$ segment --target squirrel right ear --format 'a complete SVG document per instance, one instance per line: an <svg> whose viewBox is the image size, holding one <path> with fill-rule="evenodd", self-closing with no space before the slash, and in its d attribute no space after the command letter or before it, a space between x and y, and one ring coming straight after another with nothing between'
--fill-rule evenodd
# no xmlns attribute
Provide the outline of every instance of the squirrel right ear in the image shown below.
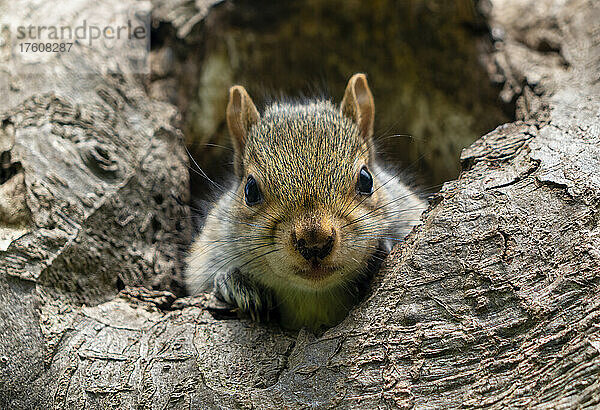
<svg viewBox="0 0 600 410"><path fill-rule="evenodd" d="M367 141L372 137L373 133L375 109L373 96L369 88L365 74L361 73L357 73L351 77L347 85L340 109L342 114L352 120L358 127L362 137Z"/></svg>
<svg viewBox="0 0 600 410"><path fill-rule="evenodd" d="M226 111L226 119L229 131L235 151L235 164L236 172L241 175L242 168L241 160L248 133L252 125L258 122L260 118L259 112L244 87L239 85L235 85L230 88L229 93L229 100Z"/></svg>

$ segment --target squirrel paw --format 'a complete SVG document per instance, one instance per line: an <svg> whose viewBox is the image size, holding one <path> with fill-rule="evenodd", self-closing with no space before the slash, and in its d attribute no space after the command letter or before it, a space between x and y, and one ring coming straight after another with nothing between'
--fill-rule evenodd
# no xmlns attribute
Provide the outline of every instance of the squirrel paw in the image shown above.
<svg viewBox="0 0 600 410"><path fill-rule="evenodd" d="M269 320L269 313L272 308L272 301L268 294L268 292L257 285L244 276L237 267L228 271L216 275L214 279L214 288L216 291L216 296L228 304L238 308L242 312L248 313L253 321L265 321Z"/></svg>

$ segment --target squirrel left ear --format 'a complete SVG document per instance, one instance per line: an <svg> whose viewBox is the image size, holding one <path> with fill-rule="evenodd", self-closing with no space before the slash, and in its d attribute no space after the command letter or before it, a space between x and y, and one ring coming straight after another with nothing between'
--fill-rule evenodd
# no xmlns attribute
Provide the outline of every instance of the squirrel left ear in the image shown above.
<svg viewBox="0 0 600 410"><path fill-rule="evenodd" d="M375 109L373 96L369 88L365 74L361 73L357 73L351 77L347 85L340 109L342 114L352 120L358 127L362 137L367 141L371 139L373 133Z"/></svg>
<svg viewBox="0 0 600 410"><path fill-rule="evenodd" d="M260 116L258 111L252 100L243 86L235 85L229 89L229 100L226 111L226 119L231 139L234 147L235 155L234 165L236 173L241 177L243 168L242 159L243 153L247 138L250 128L260 120Z"/></svg>

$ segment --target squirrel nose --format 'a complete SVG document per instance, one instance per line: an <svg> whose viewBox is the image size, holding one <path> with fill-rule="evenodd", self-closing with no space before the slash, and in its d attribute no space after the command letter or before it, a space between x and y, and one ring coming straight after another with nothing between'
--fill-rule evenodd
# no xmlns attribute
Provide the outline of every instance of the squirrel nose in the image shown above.
<svg viewBox="0 0 600 410"><path fill-rule="evenodd" d="M292 231L292 242L297 252L308 261L322 260L330 254L333 249L336 237L336 230L332 226L329 231L326 227L319 226L311 226L298 229Z"/></svg>

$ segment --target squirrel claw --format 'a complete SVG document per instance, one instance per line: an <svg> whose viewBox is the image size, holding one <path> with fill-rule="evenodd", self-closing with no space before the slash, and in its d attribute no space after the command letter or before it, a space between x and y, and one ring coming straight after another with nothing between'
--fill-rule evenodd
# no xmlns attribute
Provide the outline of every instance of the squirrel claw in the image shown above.
<svg viewBox="0 0 600 410"><path fill-rule="evenodd" d="M271 300L268 296L266 291L246 278L237 267L216 275L214 279L214 288L216 291L216 296L228 304L236 308L241 312L248 314L253 321L267 321L269 318L269 311L272 306Z"/></svg>

